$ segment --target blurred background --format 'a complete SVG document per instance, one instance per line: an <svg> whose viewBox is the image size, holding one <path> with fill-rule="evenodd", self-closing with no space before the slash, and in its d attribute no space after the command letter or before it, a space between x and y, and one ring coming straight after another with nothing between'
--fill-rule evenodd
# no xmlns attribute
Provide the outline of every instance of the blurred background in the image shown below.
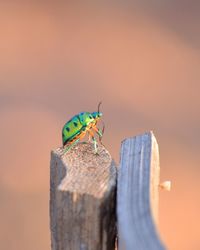
<svg viewBox="0 0 200 250"><path fill-rule="evenodd" d="M96 111L99 101L103 102L101 109L106 127L103 141L117 162L119 158L120 142L125 138L153 130L159 143L161 167L161 180L172 180L172 192L160 191L160 230L162 238L169 248L175 250L200 250L200 234L199 223L200 200L199 194L200 186L200 153L200 110L200 69L200 2L195 0L125 1L83 1L65 1L5 1L1 0L0 5L0 135L1 140L0 149L1 156L0 171L0 250L50 250L49 215L49 173L50 151L61 146L61 130L64 123L77 113L84 111Z"/></svg>

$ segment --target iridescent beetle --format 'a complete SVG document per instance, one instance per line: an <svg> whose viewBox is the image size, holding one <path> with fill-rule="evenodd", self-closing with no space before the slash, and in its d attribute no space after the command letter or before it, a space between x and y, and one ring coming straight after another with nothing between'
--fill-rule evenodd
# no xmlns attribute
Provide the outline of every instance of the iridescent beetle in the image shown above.
<svg viewBox="0 0 200 250"><path fill-rule="evenodd" d="M91 137L94 145L95 154L97 154L97 142L95 137L94 136L94 132L98 133L100 143L102 144L101 140L104 132L104 126L102 130L96 127L97 123L102 115L102 114L99 109L101 104L101 101L98 106L98 110L99 111L90 113L91 112L82 112L76 115L67 122L64 126L62 130L62 135L63 147L65 147L64 153L68 152L72 147L80 141L88 132L89 136L89 141Z"/></svg>

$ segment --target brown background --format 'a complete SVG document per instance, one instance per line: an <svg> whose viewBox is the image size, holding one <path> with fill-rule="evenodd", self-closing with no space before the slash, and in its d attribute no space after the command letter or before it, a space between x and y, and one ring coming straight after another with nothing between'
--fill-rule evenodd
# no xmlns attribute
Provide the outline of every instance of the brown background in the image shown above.
<svg viewBox="0 0 200 250"><path fill-rule="evenodd" d="M200 145L200 114L199 109L200 73L199 69L200 61L200 4L196 1L165 1L143 1L142 3L125 1L110 3L87 1L74 3L33 1L25 2L0 1L0 122L1 153L0 176L0 250L46 250L50 248L48 203L49 197L49 170L50 150L61 145L61 129L65 122L73 115L82 111L96 111L98 101L103 100L102 110L106 128L104 142L117 162L121 140L127 137L153 130L159 142L161 163L161 180L172 180L172 192L160 192L160 229L162 237L171 250L200 250L199 213L200 209L199 184L200 171L199 167L200 159L199 151Z"/></svg>

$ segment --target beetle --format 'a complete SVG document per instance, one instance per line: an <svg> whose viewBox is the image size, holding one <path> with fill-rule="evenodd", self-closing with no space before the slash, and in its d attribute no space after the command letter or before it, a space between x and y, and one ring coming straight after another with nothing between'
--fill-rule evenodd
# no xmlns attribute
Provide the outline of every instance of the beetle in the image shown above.
<svg viewBox="0 0 200 250"><path fill-rule="evenodd" d="M84 138L87 133L89 134L89 140L92 139L94 146L94 150L96 155L97 153L97 142L95 137L94 136L95 131L98 134L100 143L102 144L101 140L104 132L104 125L102 130L97 127L97 123L102 116L102 114L99 109L100 109L101 101L98 105L98 110L99 111L90 113L91 112L82 112L78 114L73 117L67 122L65 124L63 127L62 132L62 137L63 147L65 148L64 153L68 152L70 149L80 141L80 139Z"/></svg>

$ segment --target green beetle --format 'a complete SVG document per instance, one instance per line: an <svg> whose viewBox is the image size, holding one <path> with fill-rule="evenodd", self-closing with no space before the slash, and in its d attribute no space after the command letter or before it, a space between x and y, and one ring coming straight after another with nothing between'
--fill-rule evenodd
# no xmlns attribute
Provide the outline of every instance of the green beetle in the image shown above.
<svg viewBox="0 0 200 250"><path fill-rule="evenodd" d="M97 142L95 137L94 136L94 132L98 133L100 143L102 144L101 140L104 132L104 126L102 130L98 128L97 127L97 123L101 117L103 115L102 114L99 110L101 103L101 101L98 106L98 110L99 111L90 113L91 112L82 112L76 115L67 122L64 126L62 130L62 137L63 147L66 147L64 151L65 154L68 151L76 144L88 133L89 135L89 140L91 137L94 144L95 153L97 153Z"/></svg>

